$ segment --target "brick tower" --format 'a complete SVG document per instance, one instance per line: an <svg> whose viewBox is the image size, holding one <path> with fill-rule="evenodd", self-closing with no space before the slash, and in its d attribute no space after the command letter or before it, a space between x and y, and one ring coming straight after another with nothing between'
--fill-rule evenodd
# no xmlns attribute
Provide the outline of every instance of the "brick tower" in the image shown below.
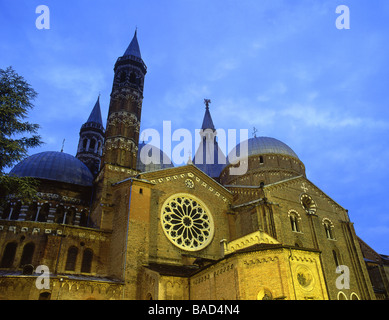
<svg viewBox="0 0 389 320"><path fill-rule="evenodd" d="M114 205L112 197L112 186L116 183L135 176L139 173L136 169L143 94L144 81L147 70L146 66L142 59L137 38L136 30L133 38L123 56L119 57L116 62L114 68L114 76L106 127L104 145L101 160L100 171L96 178L95 183L94 199L92 206L92 213L90 223L95 226L105 229L112 229L114 212L112 209Z"/></svg>
<svg viewBox="0 0 389 320"><path fill-rule="evenodd" d="M80 135L78 147L76 157L83 162L89 168L92 173L94 177L98 174L100 166L100 162L101 152L104 140L104 129L102 121L99 96L94 107L87 121L81 127L79 135Z"/></svg>
<svg viewBox="0 0 389 320"><path fill-rule="evenodd" d="M117 59L114 69L114 77L110 103L108 115L104 149L101 164L102 167L108 164L123 169L136 170L137 155L141 115L143 96L144 81L147 70L146 66L142 59L137 38L136 30L133 39L122 57Z"/></svg>

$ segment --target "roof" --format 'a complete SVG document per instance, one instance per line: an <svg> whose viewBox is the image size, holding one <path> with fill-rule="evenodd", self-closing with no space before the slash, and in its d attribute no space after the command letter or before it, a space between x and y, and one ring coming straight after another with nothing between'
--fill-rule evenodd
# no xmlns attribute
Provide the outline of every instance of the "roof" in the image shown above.
<svg viewBox="0 0 389 320"><path fill-rule="evenodd" d="M157 147L150 144L145 144L147 143L143 142L138 145L137 164L137 170L141 172L148 172L163 169L174 167L174 166L169 157L161 150ZM146 147L143 151L148 153L146 154L143 153L142 150L145 146Z"/></svg>
<svg viewBox="0 0 389 320"><path fill-rule="evenodd" d="M13 175L21 177L30 177L74 184L84 186L92 186L93 179L93 175L85 164L78 159L71 155L63 152L49 151L38 153L28 157L19 163L10 171L10 175Z"/></svg>
<svg viewBox="0 0 389 320"><path fill-rule="evenodd" d="M290 156L299 159L297 155L289 146L277 139L269 137L254 137L244 141L248 143L248 156L254 155L271 154L278 154ZM229 157L236 154L239 158L240 154L240 147L242 143L240 143L230 152Z"/></svg>
<svg viewBox="0 0 389 320"><path fill-rule="evenodd" d="M192 163L209 176L213 178L218 178L221 172L226 164L226 157L223 152L220 148L216 139L211 136L212 141L208 141L209 137L206 138L202 136L203 137L194 157L193 156ZM211 129L216 137L216 130L209 110L209 106L210 100L205 99L206 109L202 125L202 130ZM211 159L212 153L213 152L213 159ZM209 148L213 148L213 151L210 150ZM208 151L210 153L208 156Z"/></svg>
<svg viewBox="0 0 389 320"><path fill-rule="evenodd" d="M206 106L206 109L202 125L202 128L203 130L208 129L213 129L211 130L215 131L215 129L212 118L210 113L209 108L210 107Z"/></svg>
<svg viewBox="0 0 389 320"><path fill-rule="evenodd" d="M124 54L123 56L131 56L131 55L141 59L141 55L139 45L137 38L137 30L135 30L135 33L131 42Z"/></svg>
<svg viewBox="0 0 389 320"><path fill-rule="evenodd" d="M103 126L101 112L100 104L99 100L100 96L99 96L91 113L87 121L87 123L93 122L98 124L102 126Z"/></svg>
<svg viewBox="0 0 389 320"><path fill-rule="evenodd" d="M208 153L207 144L202 141L201 142L192 161L193 164L209 176L213 178L219 177L221 172L226 165L226 158L223 152L220 148L217 141L214 141L213 146L214 146L213 155L213 159L212 163L207 163L207 151Z"/></svg>

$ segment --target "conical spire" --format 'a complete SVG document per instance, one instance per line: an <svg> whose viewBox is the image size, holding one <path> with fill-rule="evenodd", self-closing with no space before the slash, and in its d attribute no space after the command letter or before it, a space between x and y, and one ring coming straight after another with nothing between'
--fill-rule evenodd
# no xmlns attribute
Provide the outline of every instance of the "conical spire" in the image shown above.
<svg viewBox="0 0 389 320"><path fill-rule="evenodd" d="M211 130L215 131L215 129L211 116L209 109L209 104L212 102L208 99L204 99L204 102L206 106L206 109L204 117L202 126L202 130L209 129L213 129Z"/></svg>
<svg viewBox="0 0 389 320"><path fill-rule="evenodd" d="M101 112L99 99L100 97L100 95L99 95L94 107L87 121L87 123L92 122L100 124L102 126L103 126Z"/></svg>
<svg viewBox="0 0 389 320"><path fill-rule="evenodd" d="M208 99L204 99L204 101L206 108L202 126L202 130L199 132L201 137L201 141L192 162L193 164L208 175L213 178L218 178L223 168L226 163L226 159L224 154L219 147L216 139L217 133L212 120L209 109L209 105L212 101Z"/></svg>
<svg viewBox="0 0 389 320"><path fill-rule="evenodd" d="M142 59L141 56L140 50L137 38L137 28L130 44L125 52L123 56L131 56L131 55L136 57Z"/></svg>

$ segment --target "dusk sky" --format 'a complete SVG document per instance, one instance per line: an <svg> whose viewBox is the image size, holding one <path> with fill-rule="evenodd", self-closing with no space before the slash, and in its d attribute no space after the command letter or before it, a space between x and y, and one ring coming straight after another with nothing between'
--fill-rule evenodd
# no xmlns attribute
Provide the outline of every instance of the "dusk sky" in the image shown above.
<svg viewBox="0 0 389 320"><path fill-rule="evenodd" d="M0 69L11 66L39 92L28 120L41 126L40 133L45 144L41 147L29 150L30 154L46 151L60 151L65 138L64 152L76 155L80 127L87 120L99 94L104 124L106 123L113 78L113 68L117 58L123 55L133 36L136 26L142 57L148 68L145 83L141 130L151 128L162 132L162 121L171 121L173 131L183 127L193 133L201 126L204 113L204 98L211 99L210 109L215 127L223 129L249 129L249 138L255 126L258 136L274 137L289 145L304 163L308 179L348 211L358 236L379 253L389 254L389 217L386 184L389 179L389 97L388 93L389 59L389 0L241 0L155 0L71 1L0 0ZM36 20L40 15L35 12L38 5L46 5L50 10L50 29L37 29ZM350 29L338 29L335 23L340 14L336 13L338 5L347 5L350 11Z"/></svg>

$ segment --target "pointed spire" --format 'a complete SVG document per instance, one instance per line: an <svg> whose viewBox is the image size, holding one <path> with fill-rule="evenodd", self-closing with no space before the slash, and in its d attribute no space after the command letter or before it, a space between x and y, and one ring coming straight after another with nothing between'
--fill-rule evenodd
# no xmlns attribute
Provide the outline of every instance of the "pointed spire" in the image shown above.
<svg viewBox="0 0 389 320"><path fill-rule="evenodd" d="M204 117L202 126L202 130L208 129L212 129L214 131L216 130L213 123L209 109L209 105L211 102L212 101L208 99L204 99L204 102L206 106L206 109Z"/></svg>
<svg viewBox="0 0 389 320"><path fill-rule="evenodd" d="M100 97L100 93L98 97L98 98L92 111L87 121L87 123L93 122L96 123L101 124L99 125L103 126L101 112L99 99Z"/></svg>
<svg viewBox="0 0 389 320"><path fill-rule="evenodd" d="M136 27L135 33L131 42L124 54L123 56L131 56L131 55L136 57L142 59L141 56L139 45L137 38L137 29Z"/></svg>

